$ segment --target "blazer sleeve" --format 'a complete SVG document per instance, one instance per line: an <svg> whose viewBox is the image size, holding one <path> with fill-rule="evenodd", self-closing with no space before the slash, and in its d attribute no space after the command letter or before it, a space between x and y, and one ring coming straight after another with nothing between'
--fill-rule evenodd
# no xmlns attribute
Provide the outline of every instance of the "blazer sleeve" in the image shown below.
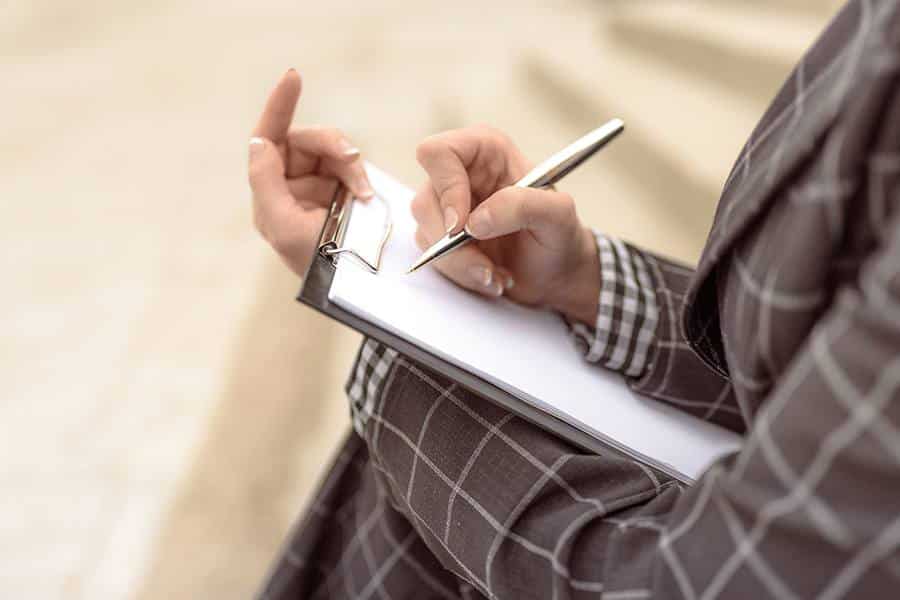
<svg viewBox="0 0 900 600"><path fill-rule="evenodd" d="M900 551L900 510L897 500L898 465L900 456L900 218L894 218L885 244L864 263L859 279L840 288L829 311L820 319L756 416L740 453L720 460L676 502L670 515L654 524L658 538L644 545L637 530L623 531L615 544L623 548L641 544L646 561L655 565L647 580L654 598L683 597L730 597L740 590L748 597L880 597L897 582ZM610 564L611 572L628 566Z"/></svg>
<svg viewBox="0 0 900 600"><path fill-rule="evenodd" d="M694 274L693 269L603 234L595 233L599 255L602 281L596 321L591 326L581 323L568 323L575 341L587 361L620 372L626 376L632 389L639 393L667 403L696 417L714 422L740 433L745 430L730 381L704 363L687 343L681 324L684 296Z"/></svg>

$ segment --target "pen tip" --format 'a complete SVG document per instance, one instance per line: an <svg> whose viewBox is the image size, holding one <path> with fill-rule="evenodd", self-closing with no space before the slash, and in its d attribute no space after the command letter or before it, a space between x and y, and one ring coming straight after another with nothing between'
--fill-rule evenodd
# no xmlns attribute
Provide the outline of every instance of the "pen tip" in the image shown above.
<svg viewBox="0 0 900 600"><path fill-rule="evenodd" d="M429 262L430 262L429 257L427 251L408 269L407 274L410 274L418 270L423 266Z"/></svg>

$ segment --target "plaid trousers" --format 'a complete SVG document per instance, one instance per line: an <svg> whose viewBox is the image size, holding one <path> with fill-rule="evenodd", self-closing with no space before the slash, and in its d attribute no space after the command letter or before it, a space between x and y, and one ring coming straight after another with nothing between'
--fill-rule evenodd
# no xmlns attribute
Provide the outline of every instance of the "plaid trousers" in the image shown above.
<svg viewBox="0 0 900 600"><path fill-rule="evenodd" d="M598 368L618 368L636 391L745 435L741 450L714 463L694 485L684 486L636 462L613 455L586 454L389 349L367 340L348 384L359 433L350 435L302 520L293 531L261 594L261 598L762 598L892 598L900 596L900 288L900 6L893 1L851 0L793 72L742 150L723 191L712 230L697 269L688 269L630 245L616 256L641 267L626 287L646 304L637 317L623 315L624 296L607 299L595 324L574 327L575 336ZM642 318L654 322L645 352L637 350Z"/></svg>
<svg viewBox="0 0 900 600"><path fill-rule="evenodd" d="M287 551L281 572L273 573L267 594L271 597L320 598L480 598L499 594L508 598L594 597L604 589L594 546L612 533L667 512L682 491L679 483L641 464L615 455L599 456L584 453L429 370L398 355L380 386L377 403L368 421L364 439L351 433ZM369 368L362 358L366 354L374 361L385 348L369 340L361 350L358 367ZM646 597L646 590L633 589L625 597ZM533 560L539 560L551 569L534 569Z"/></svg>

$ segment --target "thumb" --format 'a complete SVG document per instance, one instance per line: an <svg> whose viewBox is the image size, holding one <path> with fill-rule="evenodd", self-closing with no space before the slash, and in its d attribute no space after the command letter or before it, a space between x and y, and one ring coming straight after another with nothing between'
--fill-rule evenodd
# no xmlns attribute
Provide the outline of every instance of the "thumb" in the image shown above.
<svg viewBox="0 0 900 600"><path fill-rule="evenodd" d="M524 230L530 230L539 242L552 248L557 247L569 240L579 225L573 198L568 194L550 190L510 186L496 192L481 203L470 215L466 228L473 237L482 240L490 239Z"/></svg>
<svg viewBox="0 0 900 600"><path fill-rule="evenodd" d="M284 164L278 149L271 141L261 137L254 137L250 139L249 150L249 157L248 178L254 201L260 211L265 214L271 214L286 204L292 199L285 176Z"/></svg>

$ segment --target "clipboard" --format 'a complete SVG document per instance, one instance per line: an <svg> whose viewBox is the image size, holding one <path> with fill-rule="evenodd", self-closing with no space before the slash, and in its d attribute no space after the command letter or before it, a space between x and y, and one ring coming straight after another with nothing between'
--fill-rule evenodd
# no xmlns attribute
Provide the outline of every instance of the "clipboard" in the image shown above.
<svg viewBox="0 0 900 600"><path fill-rule="evenodd" d="M380 245L374 255L366 254L366 249L354 248L346 245L346 236L355 203L352 195L340 184L336 189L318 240L316 253L307 270L297 300L323 314L389 347L526 420L588 452L600 455L613 455L637 460L649 468L689 484L695 481L693 477L666 463L651 458L611 438L600 438L525 400L489 381L472 370L464 368L402 337L345 309L330 299L329 293L338 268L339 256L352 257L353 263L342 263L341 268L362 268L374 273L378 272L385 247L389 242L393 225L389 211ZM737 447L739 437L729 432L735 439L733 446ZM678 412L669 406L661 409ZM682 418L695 419L682 413ZM704 426L717 427L701 421ZM654 399L648 403L661 404ZM589 366L594 370L601 367Z"/></svg>
<svg viewBox="0 0 900 600"><path fill-rule="evenodd" d="M630 453L625 453L550 414L533 407L510 393L386 330L380 328L345 310L329 300L328 293L337 268L337 256L344 254L351 256L365 268L375 272L379 268L383 245L378 252L378 259L374 264L362 255L360 250L343 246L344 238L352 211L353 202L352 195L340 184L336 190L318 241L316 254L307 271L297 300L306 305L370 338L374 339L434 371L438 372L462 386L586 451L600 455L612 453L634 459ZM689 484L692 480L674 469L669 474ZM388 228L384 243L388 240L390 233Z"/></svg>

